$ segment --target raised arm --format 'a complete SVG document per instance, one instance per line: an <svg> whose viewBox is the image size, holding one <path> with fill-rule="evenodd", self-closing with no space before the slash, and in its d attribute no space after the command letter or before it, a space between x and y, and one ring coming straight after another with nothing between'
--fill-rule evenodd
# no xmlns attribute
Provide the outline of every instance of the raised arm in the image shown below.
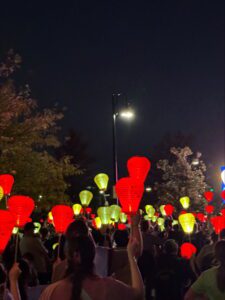
<svg viewBox="0 0 225 300"><path fill-rule="evenodd" d="M142 255L143 249L143 241L141 232L140 227L140 221L141 217L139 213L135 215L132 215L131 218L131 233L132 237L136 239L138 244L137 249L135 255L136 258L140 257Z"/></svg>
<svg viewBox="0 0 225 300"><path fill-rule="evenodd" d="M18 284L18 279L21 272L20 268L19 270L19 265L18 263L14 263L13 267L10 269L9 273L10 291L12 295L14 300L21 300Z"/></svg>

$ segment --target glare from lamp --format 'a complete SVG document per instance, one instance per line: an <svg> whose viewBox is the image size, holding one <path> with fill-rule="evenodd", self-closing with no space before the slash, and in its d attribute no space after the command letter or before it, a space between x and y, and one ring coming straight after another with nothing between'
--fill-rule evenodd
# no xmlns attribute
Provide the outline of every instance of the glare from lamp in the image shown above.
<svg viewBox="0 0 225 300"><path fill-rule="evenodd" d="M130 119L134 118L134 113L131 109L127 109L125 110L124 110L120 112L120 116L125 119Z"/></svg>

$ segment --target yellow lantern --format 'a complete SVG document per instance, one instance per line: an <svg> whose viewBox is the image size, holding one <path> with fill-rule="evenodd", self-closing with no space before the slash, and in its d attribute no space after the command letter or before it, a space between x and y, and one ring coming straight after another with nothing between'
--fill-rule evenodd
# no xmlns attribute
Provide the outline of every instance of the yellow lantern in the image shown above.
<svg viewBox="0 0 225 300"><path fill-rule="evenodd" d="M162 226L158 226L160 227L160 231L163 232L165 230L165 226L164 225L160 225Z"/></svg>
<svg viewBox="0 0 225 300"><path fill-rule="evenodd" d="M147 221L151 219L149 215L144 215L144 220Z"/></svg>
<svg viewBox="0 0 225 300"><path fill-rule="evenodd" d="M36 234L38 234L41 228L41 224L39 222L35 222L33 223L35 227L34 232Z"/></svg>
<svg viewBox="0 0 225 300"><path fill-rule="evenodd" d="M14 227L12 233L15 235L18 233L19 229L18 227Z"/></svg>
<svg viewBox="0 0 225 300"><path fill-rule="evenodd" d="M179 223L180 223L182 228L184 232L189 234L193 232L195 223L195 218L193 214L191 213L187 213L180 215L178 219L179 219Z"/></svg>
<svg viewBox="0 0 225 300"><path fill-rule="evenodd" d="M120 221L119 220L121 209L121 207L117 205L112 205L110 206L111 212L111 219L116 222Z"/></svg>
<svg viewBox="0 0 225 300"><path fill-rule="evenodd" d="M158 218L157 223L159 226L163 226L164 224L164 219L162 218Z"/></svg>
<svg viewBox="0 0 225 300"><path fill-rule="evenodd" d="M48 219L51 221L53 221L53 216L51 210L48 214Z"/></svg>
<svg viewBox="0 0 225 300"><path fill-rule="evenodd" d="M74 215L77 216L80 214L82 207L80 204L75 204L71 207L73 208Z"/></svg>
<svg viewBox="0 0 225 300"><path fill-rule="evenodd" d="M160 208L159 208L162 215L162 216L166 216L166 213L164 209L165 205L161 205Z"/></svg>
<svg viewBox="0 0 225 300"><path fill-rule="evenodd" d="M151 221L155 223L156 222L158 217L156 216L152 216L151 219Z"/></svg>
<svg viewBox="0 0 225 300"><path fill-rule="evenodd" d="M98 229L100 229L102 225L102 223L100 217L97 217L93 220L95 220L95 224Z"/></svg>
<svg viewBox="0 0 225 300"><path fill-rule="evenodd" d="M121 224L122 223L126 223L127 221L127 215L123 212L121 212L119 217L120 219Z"/></svg>
<svg viewBox="0 0 225 300"><path fill-rule="evenodd" d="M58 247L56 246L59 246L59 243L55 243L52 245L52 249L54 250Z"/></svg>
<svg viewBox="0 0 225 300"><path fill-rule="evenodd" d="M4 195L4 191L2 187L0 185L0 201L1 201Z"/></svg>
<svg viewBox="0 0 225 300"><path fill-rule="evenodd" d="M178 225L178 220L173 220L172 225L173 226Z"/></svg>
<svg viewBox="0 0 225 300"><path fill-rule="evenodd" d="M82 206L87 207L88 207L93 197L93 196L92 192L91 192L87 190L84 190L79 193L80 201L82 205Z"/></svg>
<svg viewBox="0 0 225 300"><path fill-rule="evenodd" d="M97 211L97 213L101 220L102 225L108 225L110 221L111 217L111 211L110 207L104 206L106 207L99 207Z"/></svg>
<svg viewBox="0 0 225 300"><path fill-rule="evenodd" d="M103 173L100 173L94 177L94 180L99 189L99 190L104 191L108 190L107 189L109 179L108 175Z"/></svg>
<svg viewBox="0 0 225 300"><path fill-rule="evenodd" d="M190 205L190 198L186 196L184 197L182 197L180 198L180 202L182 206L184 209L188 209Z"/></svg>
<svg viewBox="0 0 225 300"><path fill-rule="evenodd" d="M145 208L146 212L150 217L154 216L155 212L155 210L153 206L151 205L146 205Z"/></svg>

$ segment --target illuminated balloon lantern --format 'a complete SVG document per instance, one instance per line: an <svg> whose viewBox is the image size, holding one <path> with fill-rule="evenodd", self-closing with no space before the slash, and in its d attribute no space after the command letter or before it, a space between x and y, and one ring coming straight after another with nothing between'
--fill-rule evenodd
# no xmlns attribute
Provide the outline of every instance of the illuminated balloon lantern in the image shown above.
<svg viewBox="0 0 225 300"><path fill-rule="evenodd" d="M172 226L178 225L179 224L178 220L173 220L172 222Z"/></svg>
<svg viewBox="0 0 225 300"><path fill-rule="evenodd" d="M180 223L182 228L185 233L189 234L193 232L195 223L195 218L193 214L191 213L188 213L180 215L178 219L179 219L179 223Z"/></svg>
<svg viewBox="0 0 225 300"><path fill-rule="evenodd" d="M82 207L80 204L75 204L71 207L73 208L74 215L77 216L80 214Z"/></svg>
<svg viewBox="0 0 225 300"><path fill-rule="evenodd" d="M103 173L100 173L94 177L94 180L99 189L99 190L104 191L106 191L107 190L109 178L107 174Z"/></svg>
<svg viewBox="0 0 225 300"><path fill-rule="evenodd" d="M168 204L164 206L164 210L167 216L171 216L173 214L174 210L174 209L173 205L169 204Z"/></svg>
<svg viewBox="0 0 225 300"><path fill-rule="evenodd" d="M162 216L166 216L166 213L164 207L165 209L165 205L161 205L159 208L160 211Z"/></svg>
<svg viewBox="0 0 225 300"><path fill-rule="evenodd" d="M182 197L180 198L180 202L182 206L184 209L188 209L190 205L190 198L186 196L184 197Z"/></svg>
<svg viewBox="0 0 225 300"><path fill-rule="evenodd" d="M64 233L69 225L73 220L74 213L71 207L66 205L57 205L52 208L53 223L54 221L55 230L56 232L61 234Z"/></svg>
<svg viewBox="0 0 225 300"><path fill-rule="evenodd" d="M207 218L207 216L206 216L202 213L197 213L197 215L196 216L199 221L203 223L206 222Z"/></svg>
<svg viewBox="0 0 225 300"><path fill-rule="evenodd" d="M53 218L51 210L48 214L48 217L47 222L51 224L53 224Z"/></svg>
<svg viewBox="0 0 225 300"><path fill-rule="evenodd" d="M121 212L119 217L120 219L121 224L122 223L126 223L127 221L127 215L123 212Z"/></svg>
<svg viewBox="0 0 225 300"><path fill-rule="evenodd" d="M120 221L119 220L121 209L121 207L117 205L112 205L110 206L111 212L111 219L116 222Z"/></svg>
<svg viewBox="0 0 225 300"><path fill-rule="evenodd" d="M152 215L151 221L155 223L156 222L158 217L154 215L153 217Z"/></svg>
<svg viewBox="0 0 225 300"><path fill-rule="evenodd" d="M145 157L137 156L133 156L135 157L131 157L127 162L127 166L129 174L129 176L135 179L144 183L150 169L151 165L150 161Z"/></svg>
<svg viewBox="0 0 225 300"><path fill-rule="evenodd" d="M35 227L34 232L36 234L38 234L39 233L41 228L41 224L39 222L35 222L33 223Z"/></svg>
<svg viewBox="0 0 225 300"><path fill-rule="evenodd" d="M138 210L139 206L144 190L144 184L141 182L129 177L125 177L118 180L115 187L116 193L119 199L121 205L124 212L128 214L135 214Z"/></svg>
<svg viewBox="0 0 225 300"><path fill-rule="evenodd" d="M144 220L147 221L151 220L151 217L148 215L144 215Z"/></svg>
<svg viewBox="0 0 225 300"><path fill-rule="evenodd" d="M223 208L222 210L221 208L221 213L224 218L225 216L225 208Z"/></svg>
<svg viewBox="0 0 225 300"><path fill-rule="evenodd" d="M100 217L97 217L93 220L94 226L95 227L98 229L100 229L102 225L102 223Z"/></svg>
<svg viewBox="0 0 225 300"><path fill-rule="evenodd" d="M213 195L214 195L212 191L208 191L204 192L204 197L207 201L208 202L212 201L213 197Z"/></svg>
<svg viewBox="0 0 225 300"><path fill-rule="evenodd" d="M92 210L92 208L91 207L87 207L85 210L88 215L91 214Z"/></svg>
<svg viewBox="0 0 225 300"><path fill-rule="evenodd" d="M79 193L80 201L82 205L82 206L87 207L88 207L93 197L93 196L92 192L91 192L87 190L84 190Z"/></svg>
<svg viewBox="0 0 225 300"><path fill-rule="evenodd" d="M216 234L219 234L225 227L225 218L222 216L214 216L216 217L212 217L210 220L211 224L212 224Z"/></svg>
<svg viewBox="0 0 225 300"><path fill-rule="evenodd" d="M4 195L4 191L2 187L0 185L0 201L1 201Z"/></svg>
<svg viewBox="0 0 225 300"><path fill-rule="evenodd" d="M155 213L155 210L153 206L151 205L146 205L145 208L145 210L148 215L148 216L153 217Z"/></svg>
<svg viewBox="0 0 225 300"><path fill-rule="evenodd" d="M14 177L12 175L8 174L2 174L4 175L0 175L0 185L3 189L5 195L10 195L11 191L14 181Z"/></svg>
<svg viewBox="0 0 225 300"><path fill-rule="evenodd" d="M186 242L188 243L183 243L180 248L181 256L182 257L186 259L190 259L195 253L196 255L197 249L192 243L190 243Z"/></svg>
<svg viewBox="0 0 225 300"><path fill-rule="evenodd" d="M122 223L118 224L118 230L122 230L120 231L126 230L126 225Z"/></svg>
<svg viewBox="0 0 225 300"><path fill-rule="evenodd" d="M110 207L106 206L102 207L99 207L97 211L97 213L101 221L102 225L108 225L110 223L111 217L111 211Z"/></svg>
<svg viewBox="0 0 225 300"><path fill-rule="evenodd" d="M30 199L32 198L25 196L20 195L16 196L13 196L9 198L8 203L8 210L14 215L15 219L15 226L18 227L23 227L28 221L28 219L33 211L35 206L33 199Z"/></svg>
<svg viewBox="0 0 225 300"><path fill-rule="evenodd" d="M205 210L208 214L212 214L214 211L214 206L210 205L206 205L208 206L205 206Z"/></svg>
<svg viewBox="0 0 225 300"><path fill-rule="evenodd" d="M157 219L157 223L159 226L163 226L164 224L164 219L163 218L159 218Z"/></svg>
<svg viewBox="0 0 225 300"><path fill-rule="evenodd" d="M11 212L3 210L0 210L0 254L2 254L5 249L6 245L7 245L12 233L15 223L15 219Z"/></svg>

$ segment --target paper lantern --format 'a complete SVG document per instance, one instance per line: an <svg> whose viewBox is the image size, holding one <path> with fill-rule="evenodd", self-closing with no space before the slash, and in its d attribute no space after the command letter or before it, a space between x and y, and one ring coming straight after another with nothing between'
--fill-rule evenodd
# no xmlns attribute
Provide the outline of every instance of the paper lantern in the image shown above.
<svg viewBox="0 0 225 300"><path fill-rule="evenodd" d="M151 219L151 221L155 223L156 222L158 217L156 216L152 216Z"/></svg>
<svg viewBox="0 0 225 300"><path fill-rule="evenodd" d="M104 173L101 173L99 174L94 177L94 180L99 189L100 190L102 191L106 191L107 189L109 179L108 175Z"/></svg>
<svg viewBox="0 0 225 300"><path fill-rule="evenodd" d="M41 228L41 224L39 222L35 222L33 223L35 227L34 232L36 234L38 234L39 233Z"/></svg>
<svg viewBox="0 0 225 300"><path fill-rule="evenodd" d="M4 195L4 191L2 187L0 185L0 201L1 201Z"/></svg>
<svg viewBox="0 0 225 300"><path fill-rule="evenodd" d="M195 253L196 255L197 249L192 243L190 243L186 242L188 243L183 243L180 248L181 256L182 257L186 259L190 259Z"/></svg>
<svg viewBox="0 0 225 300"><path fill-rule="evenodd" d="M116 222L120 221L119 220L121 209L121 207L117 205L112 205L110 206L111 212L111 219Z"/></svg>
<svg viewBox="0 0 225 300"><path fill-rule="evenodd" d="M78 204L75 204L72 206L73 210L75 216L78 216L80 214L82 207L81 205L77 203Z"/></svg>
<svg viewBox="0 0 225 300"><path fill-rule="evenodd" d="M210 205L206 205L208 206L205 206L205 210L208 214L212 214L214 211L214 206Z"/></svg>
<svg viewBox="0 0 225 300"><path fill-rule="evenodd" d="M98 229L100 229L102 225L102 223L100 217L96 217L93 221L93 226Z"/></svg>
<svg viewBox="0 0 225 300"><path fill-rule="evenodd" d="M122 230L120 231L126 230L126 225L122 223L119 223L118 226L118 230Z"/></svg>
<svg viewBox="0 0 225 300"><path fill-rule="evenodd" d="M11 212L3 210L0 210L0 254L2 254L6 247L11 236L15 223L15 219Z"/></svg>
<svg viewBox="0 0 225 300"><path fill-rule="evenodd" d="M160 211L162 216L166 216L166 213L164 209L165 207L165 205L161 205L159 208Z"/></svg>
<svg viewBox="0 0 225 300"><path fill-rule="evenodd" d="M194 229L195 222L195 218L192 213L188 213L180 215L178 219L184 232L188 234L192 233Z"/></svg>
<svg viewBox="0 0 225 300"><path fill-rule="evenodd" d="M92 212L92 208L91 207L87 207L85 210L88 215Z"/></svg>
<svg viewBox="0 0 225 300"><path fill-rule="evenodd" d="M173 220L172 222L172 226L178 225L179 224L178 220Z"/></svg>
<svg viewBox="0 0 225 300"><path fill-rule="evenodd" d="M56 244L55 242L52 246L53 251L57 250L56 249L59 245L58 241Z"/></svg>
<svg viewBox="0 0 225 300"><path fill-rule="evenodd" d="M97 213L101 220L102 225L108 225L110 223L111 215L111 211L110 207L105 206L103 207L99 207L97 211Z"/></svg>
<svg viewBox="0 0 225 300"><path fill-rule="evenodd" d="M207 216L206 216L202 213L197 213L196 216L199 221L203 223L206 222L207 218Z"/></svg>
<svg viewBox="0 0 225 300"><path fill-rule="evenodd" d="M91 219L93 219L97 216L95 214L90 214Z"/></svg>
<svg viewBox="0 0 225 300"><path fill-rule="evenodd" d="M158 218L157 220L157 224L160 226L164 225L164 219L162 218Z"/></svg>
<svg viewBox="0 0 225 300"><path fill-rule="evenodd" d="M221 193L221 196L224 201L225 199L225 191L224 189Z"/></svg>
<svg viewBox="0 0 225 300"><path fill-rule="evenodd" d="M127 178L122 178L118 180L115 187L116 193L119 199L121 205L124 212L128 214L135 214L138 210L139 206L144 190L144 185L143 183L132 178L126 177Z"/></svg>
<svg viewBox="0 0 225 300"><path fill-rule="evenodd" d="M19 231L19 228L18 227L14 227L12 233L12 234L16 235Z"/></svg>
<svg viewBox="0 0 225 300"><path fill-rule="evenodd" d="M9 198L8 203L8 210L14 215L15 219L15 226L18 227L23 227L28 221L28 219L33 211L35 207L34 201L30 197L19 195L17 196L13 196Z"/></svg>
<svg viewBox="0 0 225 300"><path fill-rule="evenodd" d="M168 204L164 206L164 210L167 216L171 216L173 213L174 209L173 205L169 204Z"/></svg>
<svg viewBox="0 0 225 300"><path fill-rule="evenodd" d="M119 217L120 219L121 224L122 223L126 223L127 221L127 215L123 212L121 212Z"/></svg>
<svg viewBox="0 0 225 300"><path fill-rule="evenodd" d="M212 191L208 191L204 192L204 197L207 201L208 202L212 201L213 197L213 195L214 195Z"/></svg>
<svg viewBox="0 0 225 300"><path fill-rule="evenodd" d="M130 177L142 182L143 183L144 183L150 169L151 165L150 161L145 157L137 156L133 156L135 157L131 157L127 162L127 166L129 174Z"/></svg>
<svg viewBox="0 0 225 300"><path fill-rule="evenodd" d="M180 202L182 206L184 209L188 209L190 205L190 198L186 196L184 197L182 197L180 198Z"/></svg>
<svg viewBox="0 0 225 300"><path fill-rule="evenodd" d="M82 206L87 207L88 207L93 197L93 196L92 192L91 192L87 190L84 190L79 193L80 201L82 205Z"/></svg>
<svg viewBox="0 0 225 300"><path fill-rule="evenodd" d="M154 216L155 212L155 210L153 206L151 205L146 205L145 208L146 213L151 217Z"/></svg>
<svg viewBox="0 0 225 300"><path fill-rule="evenodd" d="M10 195L11 191L14 181L14 177L12 175L8 174L2 174L4 175L0 175L0 185L3 189L5 195Z"/></svg>
<svg viewBox="0 0 225 300"><path fill-rule="evenodd" d="M222 216L214 216L216 217L211 217L210 221L213 226L214 229L216 234L219 234L225 227L225 218Z"/></svg>
<svg viewBox="0 0 225 300"><path fill-rule="evenodd" d="M224 218L225 216L225 208L223 208L222 210L221 208L221 213Z"/></svg>
<svg viewBox="0 0 225 300"><path fill-rule="evenodd" d="M55 230L56 232L61 234L64 233L69 225L73 220L74 213L71 207L66 205L57 205L52 208L53 223L54 221Z"/></svg>

